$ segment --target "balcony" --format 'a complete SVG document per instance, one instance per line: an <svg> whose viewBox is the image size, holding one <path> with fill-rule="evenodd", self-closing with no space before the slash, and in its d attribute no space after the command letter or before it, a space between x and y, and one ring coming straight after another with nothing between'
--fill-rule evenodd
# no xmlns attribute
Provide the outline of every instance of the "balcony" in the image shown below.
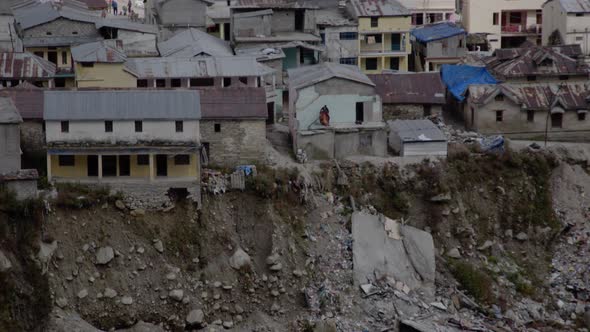
<svg viewBox="0 0 590 332"><path fill-rule="evenodd" d="M510 25L505 25L501 27L502 34L521 35L530 35L541 34L542 32L542 25L538 24L529 25L529 26L518 24L508 24Z"/></svg>

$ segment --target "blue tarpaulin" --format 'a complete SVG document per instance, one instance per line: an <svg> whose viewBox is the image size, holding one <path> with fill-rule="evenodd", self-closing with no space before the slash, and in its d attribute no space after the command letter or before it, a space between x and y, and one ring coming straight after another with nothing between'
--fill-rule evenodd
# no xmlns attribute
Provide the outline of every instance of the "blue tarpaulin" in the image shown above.
<svg viewBox="0 0 590 332"><path fill-rule="evenodd" d="M416 28L411 31L411 35L415 37L419 42L426 43L452 37L457 35L466 34L466 31L453 23L447 22L435 24Z"/></svg>
<svg viewBox="0 0 590 332"><path fill-rule="evenodd" d="M485 67L480 67L465 65L445 65L442 66L442 80L454 97L460 101L465 99L464 95L469 86L473 84L498 84L498 81L489 73Z"/></svg>

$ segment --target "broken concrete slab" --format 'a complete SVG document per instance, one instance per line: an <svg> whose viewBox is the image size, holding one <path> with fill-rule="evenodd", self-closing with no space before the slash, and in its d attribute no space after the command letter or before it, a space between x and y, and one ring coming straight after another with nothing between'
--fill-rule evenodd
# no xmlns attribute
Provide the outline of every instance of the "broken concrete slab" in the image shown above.
<svg viewBox="0 0 590 332"><path fill-rule="evenodd" d="M354 212L352 217L353 251L354 279L357 286L368 283L375 283L378 279L385 280L388 276L402 282L411 289L421 288L432 290L434 286L435 272L434 243L430 234L410 226L399 225L400 233L402 240L397 240L389 236L385 228L386 218L381 215L374 215L364 212Z"/></svg>

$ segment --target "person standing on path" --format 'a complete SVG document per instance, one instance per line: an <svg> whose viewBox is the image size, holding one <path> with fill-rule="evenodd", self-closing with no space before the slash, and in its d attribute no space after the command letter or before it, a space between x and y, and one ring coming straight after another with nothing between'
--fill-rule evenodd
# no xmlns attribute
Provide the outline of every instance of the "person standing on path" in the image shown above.
<svg viewBox="0 0 590 332"><path fill-rule="evenodd" d="M129 13L130 16L132 12L132 1L130 0L128 1L127 10L128 8L127 12Z"/></svg>
<svg viewBox="0 0 590 332"><path fill-rule="evenodd" d="M118 4L116 0L112 0L113 15L114 14L116 17L118 14Z"/></svg>

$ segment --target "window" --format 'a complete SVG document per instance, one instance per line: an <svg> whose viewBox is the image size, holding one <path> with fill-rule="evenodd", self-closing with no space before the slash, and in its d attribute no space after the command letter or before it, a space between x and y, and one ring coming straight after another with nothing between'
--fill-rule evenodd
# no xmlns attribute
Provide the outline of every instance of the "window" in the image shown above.
<svg viewBox="0 0 590 332"><path fill-rule="evenodd" d="M584 13L576 13L576 17L583 17L584 15Z"/></svg>
<svg viewBox="0 0 590 332"><path fill-rule="evenodd" d="M373 29L374 28L378 27L378 22L379 18L377 17L371 17L370 20L370 25Z"/></svg>
<svg viewBox="0 0 590 332"><path fill-rule="evenodd" d="M143 130L143 125L142 121L135 121L135 132L142 132Z"/></svg>
<svg viewBox="0 0 590 332"><path fill-rule="evenodd" d="M183 132L183 121L177 121L176 120L175 125L176 132Z"/></svg>
<svg viewBox="0 0 590 332"><path fill-rule="evenodd" d="M577 41L583 41L584 40L583 36L576 36L575 39Z"/></svg>
<svg viewBox="0 0 590 332"><path fill-rule="evenodd" d="M113 121L105 121L105 132L113 132Z"/></svg>
<svg viewBox="0 0 590 332"><path fill-rule="evenodd" d="M190 156L185 154L183 155L176 155L174 158L175 165L190 165Z"/></svg>
<svg viewBox="0 0 590 332"><path fill-rule="evenodd" d="M240 77L238 78L239 82L240 82L247 85L248 81L248 78L246 77Z"/></svg>
<svg viewBox="0 0 590 332"><path fill-rule="evenodd" d="M48 32L50 31L46 32L47 37L48 36L51 36L52 34L52 32Z"/></svg>
<svg viewBox="0 0 590 332"><path fill-rule="evenodd" d="M61 121L61 132L64 133L68 133L69 131L69 121Z"/></svg>
<svg viewBox="0 0 590 332"><path fill-rule="evenodd" d="M504 101L504 96L501 94L499 94L495 96L494 100L497 101L501 102Z"/></svg>
<svg viewBox="0 0 590 332"><path fill-rule="evenodd" d="M156 79L156 87L161 88L165 88L166 86L166 80L164 79Z"/></svg>
<svg viewBox="0 0 590 332"><path fill-rule="evenodd" d="M366 36L366 42L369 43L371 42L368 42L372 39L374 39L374 43L378 44L381 43L382 43L382 35L380 34L371 34Z"/></svg>
<svg viewBox="0 0 590 332"><path fill-rule="evenodd" d="M530 122L534 122L535 112L534 110L527 110L527 121Z"/></svg>
<svg viewBox="0 0 590 332"><path fill-rule="evenodd" d="M214 125L214 132L221 132L221 124L217 123L215 124Z"/></svg>
<svg viewBox="0 0 590 332"><path fill-rule="evenodd" d="M502 122L503 120L503 111L501 110L497 110L496 113L496 122Z"/></svg>
<svg viewBox="0 0 590 332"><path fill-rule="evenodd" d="M560 75L559 78L559 80L568 80L569 78L569 76L567 75Z"/></svg>
<svg viewBox="0 0 590 332"><path fill-rule="evenodd" d="M65 51L63 51L62 54L62 63L63 65L67 65L68 63L68 53Z"/></svg>
<svg viewBox="0 0 590 332"><path fill-rule="evenodd" d="M224 87L228 87L231 86L231 81L232 83L231 77L224 77L223 80L223 85Z"/></svg>
<svg viewBox="0 0 590 332"><path fill-rule="evenodd" d="M150 165L149 164L149 155L137 155L137 165L142 166Z"/></svg>
<svg viewBox="0 0 590 332"><path fill-rule="evenodd" d="M587 113L583 111L579 111L578 114L578 121L585 121L586 119L586 115Z"/></svg>
<svg viewBox="0 0 590 332"><path fill-rule="evenodd" d="M463 47L463 40L461 37L459 40L458 47L461 48Z"/></svg>
<svg viewBox="0 0 590 332"><path fill-rule="evenodd" d="M94 67L94 63L92 62L81 62L81 66L86 68L90 68Z"/></svg>
<svg viewBox="0 0 590 332"><path fill-rule="evenodd" d="M321 34L320 32L321 44L324 45L325 45L326 40L325 39L325 34L323 31Z"/></svg>
<svg viewBox="0 0 590 332"><path fill-rule="evenodd" d="M400 58L398 57L394 57L390 58L390 69L398 71L399 70L400 62Z"/></svg>
<svg viewBox="0 0 590 332"><path fill-rule="evenodd" d="M141 79L137 80L137 87L140 88L147 88L148 86L148 81L145 79Z"/></svg>
<svg viewBox="0 0 590 332"><path fill-rule="evenodd" d="M339 37L341 41L342 40L357 40L358 38L358 33L356 32L341 32Z"/></svg>
<svg viewBox="0 0 590 332"><path fill-rule="evenodd" d="M175 88L180 87L181 87L181 79L172 79L170 80L171 84L171 87Z"/></svg>
<svg viewBox="0 0 590 332"><path fill-rule="evenodd" d="M377 70L378 66L378 59L376 58L367 58L365 64L366 71L367 70Z"/></svg>
<svg viewBox="0 0 590 332"><path fill-rule="evenodd" d="M351 58L341 58L340 60L340 64L353 65L357 65L357 58L353 57L349 57Z"/></svg>
<svg viewBox="0 0 590 332"><path fill-rule="evenodd" d="M73 155L60 155L59 154L58 159L59 166L75 166L75 156Z"/></svg>
<svg viewBox="0 0 590 332"><path fill-rule="evenodd" d="M210 33L215 33L220 31L220 25L218 24L216 24L212 26L208 26L207 28L207 32Z"/></svg>
<svg viewBox="0 0 590 332"><path fill-rule="evenodd" d="M418 26L424 24L424 15L421 13L414 13L416 14L412 14L412 25Z"/></svg>
<svg viewBox="0 0 590 332"><path fill-rule="evenodd" d="M44 58L44 52L42 51L38 51L34 52L34 56L35 55L39 57Z"/></svg>
<svg viewBox="0 0 590 332"><path fill-rule="evenodd" d="M536 79L536 76L532 75L528 75L530 76L527 76L527 81L536 81L537 77Z"/></svg>
<svg viewBox="0 0 590 332"><path fill-rule="evenodd" d="M72 35L78 35L78 31L74 31L73 30Z"/></svg>
<svg viewBox="0 0 590 332"><path fill-rule="evenodd" d="M213 86L214 84L214 79L212 78L199 78L197 79L190 79L190 86L193 87L198 87Z"/></svg>
<svg viewBox="0 0 590 332"><path fill-rule="evenodd" d="M493 25L499 25L499 13L493 13Z"/></svg>

